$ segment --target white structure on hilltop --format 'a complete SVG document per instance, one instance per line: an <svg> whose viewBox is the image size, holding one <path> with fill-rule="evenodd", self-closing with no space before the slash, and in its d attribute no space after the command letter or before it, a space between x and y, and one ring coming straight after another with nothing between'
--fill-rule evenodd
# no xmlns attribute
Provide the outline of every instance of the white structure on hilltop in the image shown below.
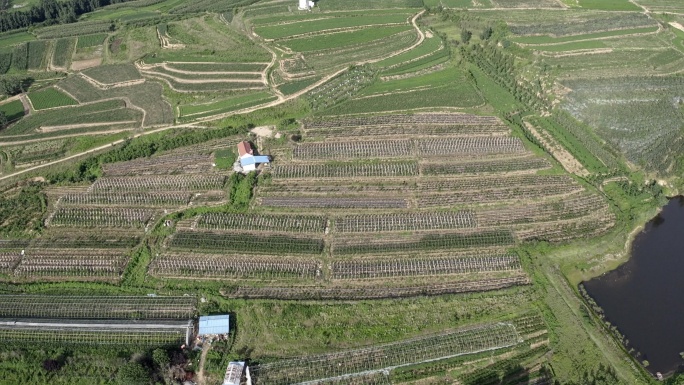
<svg viewBox="0 0 684 385"><path fill-rule="evenodd" d="M299 10L310 10L315 4L313 1L309 0L299 0Z"/></svg>

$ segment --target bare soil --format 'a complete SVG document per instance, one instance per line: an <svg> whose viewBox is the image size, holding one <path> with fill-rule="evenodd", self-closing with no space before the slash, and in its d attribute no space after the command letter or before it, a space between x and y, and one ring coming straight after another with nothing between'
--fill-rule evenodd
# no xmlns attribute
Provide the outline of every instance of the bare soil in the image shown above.
<svg viewBox="0 0 684 385"><path fill-rule="evenodd" d="M75 71L78 71L98 66L102 63L102 58L96 58L92 59L82 60L73 61L71 65L71 69Z"/></svg>

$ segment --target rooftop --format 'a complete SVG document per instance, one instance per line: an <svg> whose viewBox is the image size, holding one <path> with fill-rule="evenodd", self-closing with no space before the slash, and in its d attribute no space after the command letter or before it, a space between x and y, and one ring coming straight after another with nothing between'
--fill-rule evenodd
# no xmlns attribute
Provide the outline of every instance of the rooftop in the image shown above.
<svg viewBox="0 0 684 385"><path fill-rule="evenodd" d="M199 330L198 335L217 334L229 334L229 315L216 315L214 316L201 316L199 319Z"/></svg>
<svg viewBox="0 0 684 385"><path fill-rule="evenodd" d="M269 163L271 159L267 156L249 156L244 158L240 159L240 162L242 166L253 165L253 164L264 163Z"/></svg>

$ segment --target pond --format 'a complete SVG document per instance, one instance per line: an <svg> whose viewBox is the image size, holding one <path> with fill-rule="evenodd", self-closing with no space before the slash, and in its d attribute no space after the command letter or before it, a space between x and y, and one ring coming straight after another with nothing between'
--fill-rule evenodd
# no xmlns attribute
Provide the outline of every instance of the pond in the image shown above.
<svg viewBox="0 0 684 385"><path fill-rule="evenodd" d="M684 197L677 197L670 200L660 213L645 226L644 230L635 237L632 247L630 259L615 270L583 283L586 291L604 311L607 321L616 326L629 342L630 347L641 353L639 361L647 360L650 365L646 368L653 373L659 372L668 374L684 367L684 360L679 352L684 352L684 320Z"/></svg>

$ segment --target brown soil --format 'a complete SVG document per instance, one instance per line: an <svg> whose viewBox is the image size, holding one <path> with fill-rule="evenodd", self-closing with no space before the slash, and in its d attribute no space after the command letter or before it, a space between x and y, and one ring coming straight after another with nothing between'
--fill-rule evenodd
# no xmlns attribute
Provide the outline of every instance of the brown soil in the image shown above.
<svg viewBox="0 0 684 385"><path fill-rule="evenodd" d="M89 68L95 67L100 65L102 61L102 58L95 58L93 59L81 60L73 61L71 65L71 69L75 71L79 71L82 70Z"/></svg>
<svg viewBox="0 0 684 385"><path fill-rule="evenodd" d="M121 45L123 41L121 38L117 38L119 39L115 39L110 45L110 52L115 55L118 54Z"/></svg>

